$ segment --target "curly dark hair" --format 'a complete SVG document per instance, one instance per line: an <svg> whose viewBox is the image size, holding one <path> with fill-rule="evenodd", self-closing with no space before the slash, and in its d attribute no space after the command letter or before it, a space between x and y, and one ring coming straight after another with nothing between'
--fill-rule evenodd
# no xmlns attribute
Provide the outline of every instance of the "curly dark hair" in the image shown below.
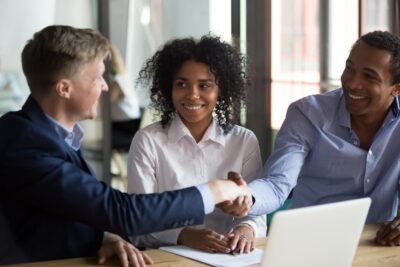
<svg viewBox="0 0 400 267"><path fill-rule="evenodd" d="M385 50L391 53L392 56L391 60L392 68L391 68L393 80L393 84L400 83L400 37L393 34L387 31L374 31L366 34L360 37L356 44L361 40L368 45L375 48Z"/></svg>
<svg viewBox="0 0 400 267"><path fill-rule="evenodd" d="M199 41L192 38L176 39L167 43L149 59L146 61L145 65L140 72L138 82L149 87L151 91L152 106L161 116L161 123L164 128L176 115L176 111L172 101L172 92L173 78L184 62L191 60L205 64L209 66L211 72L214 76L220 91L215 110L218 123L222 128L225 134L231 130L234 124L233 115L240 111L240 104L244 102L249 81L247 73L247 64L246 57L239 52L236 48L218 38L209 34L202 37Z"/></svg>

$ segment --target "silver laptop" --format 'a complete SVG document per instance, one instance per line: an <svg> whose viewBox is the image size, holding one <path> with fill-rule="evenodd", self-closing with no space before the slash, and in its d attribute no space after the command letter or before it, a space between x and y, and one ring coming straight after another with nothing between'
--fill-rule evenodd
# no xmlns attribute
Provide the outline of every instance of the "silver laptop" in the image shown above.
<svg viewBox="0 0 400 267"><path fill-rule="evenodd" d="M260 266L263 267L289 267L293 266L298 267L347 267L351 266L360 238L369 208L371 202L370 198L361 198L363 199L352 200L289 210L279 211L274 215L268 235L267 242Z"/></svg>

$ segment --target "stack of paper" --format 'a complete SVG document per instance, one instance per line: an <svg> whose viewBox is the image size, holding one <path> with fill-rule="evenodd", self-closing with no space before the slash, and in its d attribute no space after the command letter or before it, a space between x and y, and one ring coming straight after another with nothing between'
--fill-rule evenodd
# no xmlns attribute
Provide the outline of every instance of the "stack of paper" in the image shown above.
<svg viewBox="0 0 400 267"><path fill-rule="evenodd" d="M168 252L199 261L205 263L209 265L221 267L227 266L232 267L240 267L259 264L261 261L263 250L255 248L252 252L245 254L236 255L217 253L211 253L200 251L183 246L168 246L166 247L161 247L160 249Z"/></svg>

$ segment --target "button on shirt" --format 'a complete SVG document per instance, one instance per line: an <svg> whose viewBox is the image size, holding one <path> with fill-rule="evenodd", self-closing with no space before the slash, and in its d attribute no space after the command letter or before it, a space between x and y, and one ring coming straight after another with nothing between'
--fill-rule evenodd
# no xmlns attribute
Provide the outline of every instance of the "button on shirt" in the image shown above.
<svg viewBox="0 0 400 267"><path fill-rule="evenodd" d="M128 193L148 193L169 191L206 183L212 180L226 177L229 171L235 171L241 173L244 178L249 181L259 176L262 171L262 164L258 142L255 136L251 131L236 125L226 136L214 119L198 144L178 116L164 129L159 122L153 124L138 131L133 139L128 158ZM248 217L242 220L236 219L217 209L206 216L204 225L194 227L205 228L210 228L222 234L229 232L237 223L249 223L259 235L266 236L265 216L253 217ZM135 243L140 246L153 247L176 244L181 229L175 229L136 238Z"/></svg>
<svg viewBox="0 0 400 267"><path fill-rule="evenodd" d="M258 214L269 213L280 207L293 187L292 208L326 203L365 197L370 197L372 202L367 219L367 223L377 223L393 219L397 214L400 167L400 152L399 101L395 99L381 127L377 133L368 151L359 147L360 141L351 127L350 115L346 108L341 88L326 94L310 96L293 103L289 106L286 118L276 138L275 149L267 161L262 178L255 181L249 185L255 198L255 203L252 208L251 214Z"/></svg>

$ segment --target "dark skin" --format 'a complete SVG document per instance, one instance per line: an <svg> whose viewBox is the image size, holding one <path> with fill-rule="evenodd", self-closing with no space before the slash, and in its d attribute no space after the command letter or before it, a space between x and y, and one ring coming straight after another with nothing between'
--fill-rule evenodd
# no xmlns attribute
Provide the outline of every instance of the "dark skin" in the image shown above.
<svg viewBox="0 0 400 267"><path fill-rule="evenodd" d="M220 92L218 85L216 84L214 75L210 71L209 66L203 63L189 60L184 62L174 77L172 87L172 98L174 106L182 121L189 130L193 138L198 142L202 139L213 119L212 115ZM182 230L178 238L178 243L197 249L209 252L229 253L232 251L248 253L254 246L254 229L250 226L243 226L239 225L233 229L230 233L224 236L210 229L199 229L187 227ZM243 181L240 176L236 176L232 177L232 173L228 173L228 178L236 181L240 183ZM239 197L236 201L243 201L246 197Z"/></svg>
<svg viewBox="0 0 400 267"><path fill-rule="evenodd" d="M344 95L346 103L346 107L351 116L351 127L360 140L360 148L368 151L386 116L389 111L395 96L399 95L400 91L400 84L393 82L393 76L391 72L391 56L390 52L372 47L360 41L353 48L346 62L346 67L342 75L342 82ZM392 222L384 223L377 232L375 242L381 245L389 246L400 245L400 217L398 216Z"/></svg>
<svg viewBox="0 0 400 267"><path fill-rule="evenodd" d="M352 131L357 135L360 142L359 147L367 151L369 150L375 137L382 125L390 109L395 97L400 94L400 83L393 83L394 79L392 71L392 56L389 51L378 49L368 45L360 40L353 48L346 62L346 66L341 77L343 91L343 95L346 104L346 108L350 114ZM400 246L400 216L397 216L393 221L383 224L378 231L376 237L375 242L381 245L388 246ZM242 208L245 213L248 208L245 203L239 203L235 202L225 202L217 206L226 212L233 215L237 215L241 214Z"/></svg>

